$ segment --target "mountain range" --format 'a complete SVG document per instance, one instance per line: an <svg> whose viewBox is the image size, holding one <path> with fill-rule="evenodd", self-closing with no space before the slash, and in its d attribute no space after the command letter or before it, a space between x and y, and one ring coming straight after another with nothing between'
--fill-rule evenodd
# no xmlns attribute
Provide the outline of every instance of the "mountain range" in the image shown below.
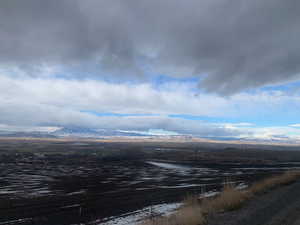
<svg viewBox="0 0 300 225"><path fill-rule="evenodd" d="M0 137L23 137L44 138L58 138L67 137L88 138L95 138L113 136L150 136L152 135L142 134L138 133L140 132L124 131L117 130L97 129L78 127L62 127L57 130L48 132L44 131L30 131L26 132L22 131L23 132L17 131L0 131Z"/></svg>

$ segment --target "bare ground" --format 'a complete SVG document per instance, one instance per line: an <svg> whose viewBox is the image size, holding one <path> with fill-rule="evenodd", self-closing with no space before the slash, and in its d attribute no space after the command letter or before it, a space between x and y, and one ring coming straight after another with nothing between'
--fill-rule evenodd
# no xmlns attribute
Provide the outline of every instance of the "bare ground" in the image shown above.
<svg viewBox="0 0 300 225"><path fill-rule="evenodd" d="M300 225L300 181L295 182L295 183L285 186L280 187L270 191L267 193L256 197L251 200L244 205L244 207L238 210L219 214L210 216L208 220L208 225Z"/></svg>

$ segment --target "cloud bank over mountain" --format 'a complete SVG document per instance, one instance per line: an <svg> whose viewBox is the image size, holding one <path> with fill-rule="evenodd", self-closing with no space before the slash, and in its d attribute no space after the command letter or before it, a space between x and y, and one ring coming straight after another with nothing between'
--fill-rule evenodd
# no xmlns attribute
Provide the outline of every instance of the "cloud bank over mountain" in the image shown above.
<svg viewBox="0 0 300 225"><path fill-rule="evenodd" d="M260 119L262 115L265 122L269 119L271 123L278 115L272 118L272 114L288 115L292 122L300 114L300 96L278 91L249 94L245 93L226 98L203 93L197 95L192 91L193 83L184 84L176 82L168 82L166 86L158 88L147 83L138 85L124 84L114 84L102 81L88 80L67 80L59 78L38 79L34 78L13 78L6 76L0 76L0 124L6 124L5 128L22 126L49 127L82 127L107 129L111 130L146 131L153 129L162 129L180 134L195 135L209 137L240 137L265 135L261 132L284 135L287 130L298 135L299 131L295 126L285 127L258 128L255 124L239 122ZM291 105L291 113L287 114L285 108ZM209 121L210 118L216 118L215 121ZM287 120L285 123L292 123Z"/></svg>

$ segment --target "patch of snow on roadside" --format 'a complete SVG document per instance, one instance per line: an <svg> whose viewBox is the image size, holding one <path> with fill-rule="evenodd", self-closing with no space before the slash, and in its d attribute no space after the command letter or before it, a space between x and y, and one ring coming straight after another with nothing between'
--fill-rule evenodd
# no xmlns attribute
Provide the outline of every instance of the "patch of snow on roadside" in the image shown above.
<svg viewBox="0 0 300 225"><path fill-rule="evenodd" d="M210 192L206 192L202 194L200 194L199 199L207 198L214 197L220 194L220 192L216 191L208 191Z"/></svg>
<svg viewBox="0 0 300 225"><path fill-rule="evenodd" d="M116 217L110 217L103 220L107 222L100 222L100 220L98 225L133 225L137 224L146 218L150 216L150 214L155 215L162 215L166 216L171 214L174 210L178 209L182 204L180 203L171 203L169 204L163 204L155 205L151 207L147 207L140 210L139 210Z"/></svg>
<svg viewBox="0 0 300 225"><path fill-rule="evenodd" d="M248 186L248 185L244 183L241 183L235 187L237 190L243 190L249 187Z"/></svg>

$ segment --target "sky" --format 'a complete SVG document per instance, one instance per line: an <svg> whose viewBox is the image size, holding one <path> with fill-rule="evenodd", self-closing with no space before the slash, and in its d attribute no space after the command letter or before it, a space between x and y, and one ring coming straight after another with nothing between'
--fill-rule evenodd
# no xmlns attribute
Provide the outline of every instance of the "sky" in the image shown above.
<svg viewBox="0 0 300 225"><path fill-rule="evenodd" d="M193 135L210 138L226 138L300 141L300 21L300 2L295 0L243 0L239 1L223 0L112 0L53 0L49 1L33 0L1 0L0 5L0 131L50 131L62 127L77 127L131 131L143 133Z"/></svg>

